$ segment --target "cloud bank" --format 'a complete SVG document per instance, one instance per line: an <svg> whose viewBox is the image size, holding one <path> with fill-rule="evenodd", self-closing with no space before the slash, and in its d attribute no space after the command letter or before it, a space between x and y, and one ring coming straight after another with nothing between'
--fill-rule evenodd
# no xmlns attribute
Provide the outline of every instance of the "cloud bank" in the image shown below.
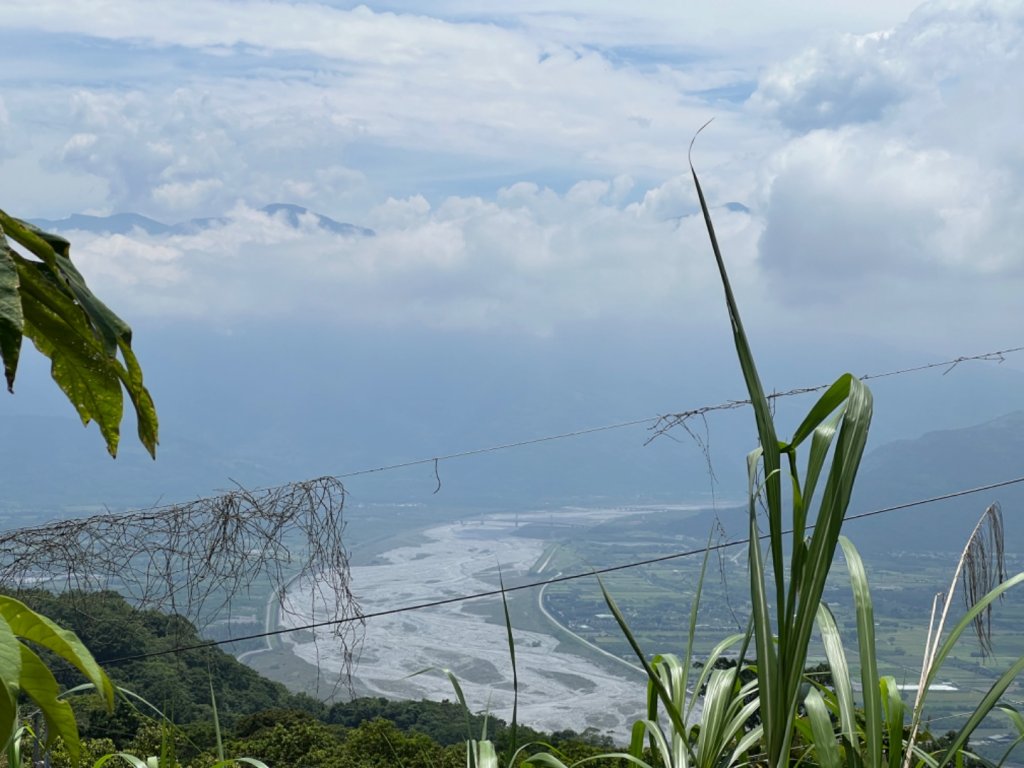
<svg viewBox="0 0 1024 768"><path fill-rule="evenodd" d="M74 245L84 266L133 312L242 322L253 315L313 316L326 322L553 333L566 323L691 315L695 324L719 299L686 167L686 140L706 118L718 116L695 155L749 313L770 328L841 331L881 338L892 330L938 345L936 329L952 317L963 340L1021 332L1014 301L1021 286L1024 152L1018 138L1024 107L1017 90L1024 77L1024 12L1018 3L929 2L908 13L894 6L844 5L832 28L800 2L782 7L774 21L780 42L751 48L743 42L759 11L736 3L736 35L714 35L723 17L698 17L684 30L668 4L633 17L608 4L523 5L516 13L471 13L467 4L451 1L431 9L407 1L340 9L312 3L207 3L208 22L198 26L188 3L116 3L109 14L89 13L89 3L69 3L60 15L40 3L24 3L2 23L36 37L34 52L9 54L0 121L0 193L27 214L61 216L74 199L80 211L134 210L169 220L227 214L228 224L192 236L78 235ZM348 238L289 228L256 210L272 201L291 201L377 231L375 239ZM121 79L108 76L114 59L135 64Z"/></svg>

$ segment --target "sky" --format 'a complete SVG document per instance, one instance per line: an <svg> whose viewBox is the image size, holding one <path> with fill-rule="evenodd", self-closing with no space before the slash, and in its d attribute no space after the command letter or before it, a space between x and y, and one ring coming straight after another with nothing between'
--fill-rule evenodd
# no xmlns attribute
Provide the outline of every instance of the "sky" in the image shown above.
<svg viewBox="0 0 1024 768"><path fill-rule="evenodd" d="M26 219L134 211L170 224L198 217L225 217L217 227L175 235L69 233L74 257L98 294L142 330L192 329L191 345L210 335L226 340L270 326L298 337L402 339L394 348L427 344L525 344L611 362L626 347L692 358L728 342L720 291L687 165L689 140L708 119L693 152L749 328L770 352L816 380L817 357L836 358L845 346L864 369L1016 346L1022 336L1024 277L1024 98L1024 3L989 1L712 3L547 1L346 3L269 0L7 0L0 21L0 206ZM271 202L291 203L375 231L374 237L342 236L269 216L258 209ZM140 332L142 364L170 355L181 371L190 365L186 350L150 347ZM306 379L337 375L307 359ZM176 383L155 383L173 400Z"/></svg>

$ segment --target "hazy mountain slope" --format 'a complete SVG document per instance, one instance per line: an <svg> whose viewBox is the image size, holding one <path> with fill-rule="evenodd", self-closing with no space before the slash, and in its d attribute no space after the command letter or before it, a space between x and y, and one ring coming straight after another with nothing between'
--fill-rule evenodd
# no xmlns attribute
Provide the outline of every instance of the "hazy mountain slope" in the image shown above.
<svg viewBox="0 0 1024 768"><path fill-rule="evenodd" d="M865 457L854 500L855 512L890 506L1002 481L1024 475L1024 412L1017 411L985 423L961 429L929 432L916 439L892 442L873 450ZM999 502L1006 512L1008 542L1019 551L1024 551L1024 519L1018 514L1024 502L1024 490L1019 484L891 513L858 524L849 530L859 543L893 549L960 549L979 515L989 503Z"/></svg>
<svg viewBox="0 0 1024 768"><path fill-rule="evenodd" d="M130 234L135 230L151 235L196 234L208 228L222 226L229 220L225 217L214 217L198 218L170 225L136 213L117 213L107 216L97 216L77 214L61 219L33 219L32 223L45 230L60 232L83 231L101 234ZM282 203L272 203L258 209L269 216L280 218L293 228L299 228L306 222L326 231L347 236L374 236L374 230L347 223L341 222L298 205Z"/></svg>
<svg viewBox="0 0 1024 768"><path fill-rule="evenodd" d="M965 428L929 432L917 438L890 442L868 451L863 460L848 515L852 519L859 514L1024 476L1024 411L1016 411L999 418ZM844 530L865 556L873 557L901 551L928 551L959 552L978 518L988 505L997 501L1005 509L1007 550L1024 553L1024 483L848 521ZM706 536L717 516L729 540L747 538L747 510L722 504L716 513L709 512L686 520L681 525L690 536ZM815 507L822 493L819 485Z"/></svg>

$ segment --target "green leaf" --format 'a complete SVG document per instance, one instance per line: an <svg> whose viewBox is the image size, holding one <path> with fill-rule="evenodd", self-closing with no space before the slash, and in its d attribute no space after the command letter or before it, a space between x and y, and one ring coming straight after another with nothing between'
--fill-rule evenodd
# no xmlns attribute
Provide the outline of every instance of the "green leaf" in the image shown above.
<svg viewBox="0 0 1024 768"><path fill-rule="evenodd" d="M787 762L795 730L808 646L866 440L871 417L871 396L863 383L846 373L821 397L797 430L792 444L779 444L769 403L762 386L739 313L701 185L691 162L691 171L724 291L736 350L754 412L760 448L748 458L750 538L749 551L750 584L757 665L767 764L775 767ZM842 415L831 464L810 543L806 549L800 533L806 522L807 509L832 439L829 427L818 431L839 408ZM796 532L792 564L787 563L784 552L783 513L781 490L781 455L784 451L789 459L795 504L793 521ZM796 467L795 447L814 433L809 482L802 492ZM762 498L757 483L759 465L764 479L763 499L768 522L767 564L759 543L757 499ZM774 583L774 599L769 594L766 573L770 566ZM791 568L788 591L786 585L787 565ZM768 607L774 605L775 623Z"/></svg>
<svg viewBox="0 0 1024 768"><path fill-rule="evenodd" d="M811 505L815 489L829 451L838 428L838 424L844 413L840 412L816 426L812 435L811 445L805 477L803 493L803 503L807 508ZM803 529L798 535L803 538Z"/></svg>
<svg viewBox="0 0 1024 768"><path fill-rule="evenodd" d="M953 741L945 753L938 761L940 766L948 765L950 760L961 751L972 733L996 705L1003 694L1008 688L1024 670L1024 655L1008 669L995 682L973 711L967 721L958 732Z"/></svg>
<svg viewBox="0 0 1024 768"><path fill-rule="evenodd" d="M673 697L659 675L648 661L615 601L607 590L602 580L598 578L599 584L608 607L648 676L650 693L649 697L657 696L661 701L671 723L678 733L686 733L687 729L681 715L680 709L673 705Z"/></svg>
<svg viewBox="0 0 1024 768"><path fill-rule="evenodd" d="M154 459L158 440L158 420L155 406L149 392L144 385L142 370L132 349L126 340L120 339L119 346L126 367L114 366L134 406L137 417L137 432L140 441Z"/></svg>
<svg viewBox="0 0 1024 768"><path fill-rule="evenodd" d="M119 438L119 426L123 412L123 398L121 387L120 363L107 354L69 298L53 292L49 280L40 272L39 265L17 258L23 288L22 303L25 314L25 332L40 352L51 359L51 375L72 403L85 425L94 419L99 426L112 456L116 455Z"/></svg>
<svg viewBox="0 0 1024 768"><path fill-rule="evenodd" d="M772 624L768 606L767 589L764 572L765 568L760 545L760 532L757 522L756 498L757 494L757 465L762 449L757 449L748 456L749 571L755 646L758 662L758 675L762 720L765 725L766 740L772 732L769 728L783 718L777 683L778 671Z"/></svg>
<svg viewBox="0 0 1024 768"><path fill-rule="evenodd" d="M814 751L820 768L840 768L840 757L835 735L829 714L821 695L817 689L812 687L805 698L804 703L812 731Z"/></svg>
<svg viewBox="0 0 1024 768"><path fill-rule="evenodd" d="M731 705L736 699L735 690L739 666L727 669L714 669L708 681L700 721L696 750L699 768L710 768L719 763L721 754L732 740L735 719L729 717Z"/></svg>
<svg viewBox="0 0 1024 768"><path fill-rule="evenodd" d="M39 258L45 266L74 299L89 319L108 355L113 356L117 349L118 339L123 337L130 342L131 334L130 327L105 306L88 288L84 279L70 259L70 244L64 238L44 232L33 225L0 212L0 222L9 235Z"/></svg>
<svg viewBox="0 0 1024 768"><path fill-rule="evenodd" d="M21 670L21 645L8 623L0 615L0 736L9 747L18 722L17 699L19 690Z"/></svg>
<svg viewBox="0 0 1024 768"><path fill-rule="evenodd" d="M26 315L25 332L41 352L51 359L51 376L72 403L85 425L93 419L97 422L111 455L116 456L120 432L119 427L123 412L123 398L120 379L111 359L107 358L82 336L61 322L59 317L44 305L34 301L34 297L26 296L24 303Z"/></svg>
<svg viewBox="0 0 1024 768"><path fill-rule="evenodd" d="M116 759L122 760L133 768L148 768L147 763L143 760L134 755L124 752L115 752L102 756L94 763L93 768L101 768L109 762Z"/></svg>
<svg viewBox="0 0 1024 768"><path fill-rule="evenodd" d="M216 755L219 760L223 761L225 757L223 742L215 693L213 684L212 673L208 672L211 703L213 723L215 738Z"/></svg>
<svg viewBox="0 0 1024 768"><path fill-rule="evenodd" d="M63 742L73 762L77 762L80 754L79 736L74 714L69 703L60 699L60 687L49 668L33 651L23 644L19 644L21 655L21 672L19 680L21 690L29 696L39 707L47 725L47 746L58 736Z"/></svg>
<svg viewBox="0 0 1024 768"><path fill-rule="evenodd" d="M851 384L854 377L847 373L835 381L821 396L809 412L795 432L791 441L787 447L797 447L821 425L829 422L832 415L846 400L849 395Z"/></svg>
<svg viewBox="0 0 1024 768"><path fill-rule="evenodd" d="M725 638L716 645L709 654L700 674L694 685L694 690L699 691L704 689L708 678L714 669L714 663L732 646L741 641L748 639L748 636L742 633L738 633ZM690 719L697 697L693 695L687 713L687 720ZM686 667L690 666L691 662L687 659L685 663ZM739 659L741 660L744 654L740 653Z"/></svg>
<svg viewBox="0 0 1024 768"><path fill-rule="evenodd" d="M518 695L519 689L514 637L508 605L507 595L504 587L503 578L499 571L499 581L501 588L501 593L507 637L507 641L512 669L513 685L513 704L512 717L510 725L510 737L507 751L508 763L512 765L512 758L517 751L518 711Z"/></svg>
<svg viewBox="0 0 1024 768"><path fill-rule="evenodd" d="M845 556L856 609L857 628L864 707L866 764L871 768L882 768L883 717L874 634L873 604L863 563L855 547L845 536L840 536L840 542Z"/></svg>
<svg viewBox="0 0 1024 768"><path fill-rule="evenodd" d="M848 745L851 756L850 764L856 767L860 764L860 745L856 725L856 711L853 697L852 678L839 631L832 612L824 603L820 603L817 616L818 624L833 680L838 709L841 731Z"/></svg>
<svg viewBox="0 0 1024 768"><path fill-rule="evenodd" d="M106 702L108 709L112 710L114 705L114 689L107 676L81 641L73 632L62 628L49 619L35 612L19 601L8 596L0 595L0 615L15 635L33 642L53 652L77 668L96 688Z"/></svg>
<svg viewBox="0 0 1024 768"><path fill-rule="evenodd" d="M210 768L232 768L237 763L242 763L253 766L255 768L268 768L268 766L263 762L257 759L248 757L239 757L216 762Z"/></svg>
<svg viewBox="0 0 1024 768"><path fill-rule="evenodd" d="M936 654L926 679L926 691L933 681L939 669L952 650L959 638L966 629L971 626L974 618L985 610L993 602L1007 591L1024 581L1024 571L1001 583L976 602L972 606L954 626Z"/></svg>
<svg viewBox="0 0 1024 768"><path fill-rule="evenodd" d="M785 659L785 668L781 672L789 732L796 714L809 642L812 635L818 608L835 555L835 551L866 441L872 413L872 400L869 390L856 378L848 377L850 391L836 438L833 458L807 553L806 562L794 593L800 596L792 624L785 636L789 644L783 645L780 632L780 659Z"/></svg>
<svg viewBox="0 0 1024 768"><path fill-rule="evenodd" d="M890 676L883 676L879 682L886 724L888 743L888 762L889 768L899 768L903 761L903 736L905 719L904 715L905 707L899 688L894 677Z"/></svg>
<svg viewBox="0 0 1024 768"><path fill-rule="evenodd" d="M685 691L689 681L689 672L692 665L693 649L698 617L698 611L702 595L707 566L711 551L711 547L714 531L712 530L709 534L704 553L694 596L691 602L687 636L687 642L684 656L682 685ZM691 710L687 709L687 719ZM710 661L713 665L714 658ZM698 690L702 686L698 685Z"/></svg>
<svg viewBox="0 0 1024 768"><path fill-rule="evenodd" d="M129 396L137 414L139 439L153 457L158 443L158 422L152 398L143 383L141 368L131 348L131 328L93 294L70 258L69 242L0 211L0 350L9 387L13 384L22 335L29 336L41 353L51 358L51 374L78 412L84 424L95 419L112 455L116 455L123 405L122 384ZM39 258L37 262L9 248L5 234ZM15 271L12 279L9 267L13 264Z"/></svg>
<svg viewBox="0 0 1024 768"><path fill-rule="evenodd" d="M1001 758L995 765L999 768L1004 764L1016 747L1024 741L1024 719L1014 707L1004 704L1000 704L993 709L999 711L1006 715L1010 720L1017 732L1017 738L1007 746Z"/></svg>
<svg viewBox="0 0 1024 768"><path fill-rule="evenodd" d="M8 391L12 392L18 364L22 340L24 324L20 293L20 284L14 259L0 226L0 360L2 360Z"/></svg>

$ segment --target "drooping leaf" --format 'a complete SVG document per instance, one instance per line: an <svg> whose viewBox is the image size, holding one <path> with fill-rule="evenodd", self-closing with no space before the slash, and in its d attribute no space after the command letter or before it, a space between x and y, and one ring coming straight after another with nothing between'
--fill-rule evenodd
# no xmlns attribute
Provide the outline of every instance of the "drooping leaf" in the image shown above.
<svg viewBox="0 0 1024 768"><path fill-rule="evenodd" d="M29 336L41 353L51 358L51 375L75 407L84 424L96 420L111 455L116 455L123 404L122 385L137 413L139 439L153 457L158 443L158 422L152 398L144 384L141 369L131 347L131 328L92 293L70 258L69 241L0 212L0 350L9 387L13 383L23 334ZM38 259L34 260L8 246L7 236Z"/></svg>
<svg viewBox="0 0 1024 768"><path fill-rule="evenodd" d="M73 632L62 628L48 618L37 613L21 602L8 596L0 595L0 615L15 635L33 642L53 652L74 666L94 685L111 710L114 705L114 689L108 677L79 638Z"/></svg>
<svg viewBox="0 0 1024 768"><path fill-rule="evenodd" d="M657 697L661 702L674 728L680 733L686 733L687 729L683 721L681 710L673 706L673 700L669 690L658 673L646 657L617 604L604 585L603 581L599 578L598 580L605 602L626 638L628 642L647 674L650 689L649 700Z"/></svg>
<svg viewBox="0 0 1024 768"><path fill-rule="evenodd" d="M126 367L115 366L117 371L135 409L137 417L137 432L140 441L154 459L158 440L158 419L154 403L150 394L143 382L142 370L133 351L127 341L122 339L118 343Z"/></svg>
<svg viewBox="0 0 1024 768"><path fill-rule="evenodd" d="M12 392L18 364L23 334L24 322L20 294L20 284L12 253L7 243L2 227L0 227L0 360L2 360L8 391Z"/></svg>
<svg viewBox="0 0 1024 768"><path fill-rule="evenodd" d="M26 292L23 302L25 313L25 332L39 351L51 359L51 376L72 403L85 425L94 419L98 424L112 456L116 455L120 432L119 427L123 413L123 397L120 378L117 374L117 361L106 357L98 345L73 327L68 325L47 305L38 301L35 294Z"/></svg>
<svg viewBox="0 0 1024 768"><path fill-rule="evenodd" d="M146 762L137 756L124 752L114 752L102 756L93 764L92 768L102 768L108 763L115 760L120 760L126 763L133 768L149 768Z"/></svg>
<svg viewBox="0 0 1024 768"><path fill-rule="evenodd" d="M130 344L131 334L130 327L96 297L87 286L84 279L70 259L70 244L64 238L44 232L33 225L6 215L0 212L2 225L10 236L37 256L58 281L75 300L87 316L96 333L101 340L108 355L112 356L116 353L118 339L124 337Z"/></svg>
<svg viewBox="0 0 1024 768"><path fill-rule="evenodd" d="M21 653L21 671L19 682L21 690L31 698L40 709L46 723L47 745L52 744L54 739L60 737L73 762L78 762L80 750L78 729L73 711L69 703L60 698L60 687L49 668L33 651L23 644L19 644Z"/></svg>
<svg viewBox="0 0 1024 768"><path fill-rule="evenodd" d="M7 742L12 738L18 721L17 700L21 670L21 644L17 639L9 624L0 615L0 738ZM5 747L11 746L8 742Z"/></svg>

